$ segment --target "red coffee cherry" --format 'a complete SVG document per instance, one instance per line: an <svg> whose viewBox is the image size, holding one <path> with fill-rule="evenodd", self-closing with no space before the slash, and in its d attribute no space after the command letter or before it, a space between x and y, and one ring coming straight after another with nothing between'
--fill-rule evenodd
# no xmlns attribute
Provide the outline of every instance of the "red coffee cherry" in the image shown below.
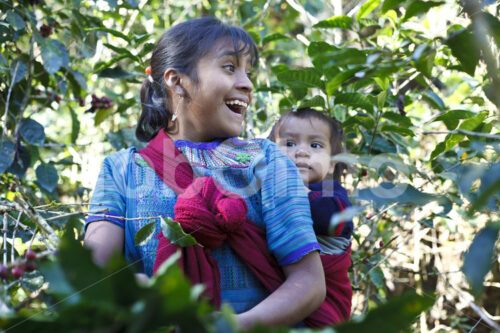
<svg viewBox="0 0 500 333"><path fill-rule="evenodd" d="M384 243L382 240L380 240L379 245L380 247L384 247L385 244Z"/></svg>
<svg viewBox="0 0 500 333"><path fill-rule="evenodd" d="M29 262L26 262L25 267L26 272L31 272L35 270L36 270L37 266L35 262L31 261L27 261Z"/></svg>
<svg viewBox="0 0 500 333"><path fill-rule="evenodd" d="M5 265L0 265L0 279L7 279L9 277L9 273L7 267L3 266Z"/></svg>
<svg viewBox="0 0 500 333"><path fill-rule="evenodd" d="M60 103L61 99L62 100L61 96L57 95L54 97L54 101L55 99L56 103Z"/></svg>
<svg viewBox="0 0 500 333"><path fill-rule="evenodd" d="M31 250L27 250L25 253L25 256L26 260L31 261L36 260L37 256L35 251Z"/></svg>
<svg viewBox="0 0 500 333"><path fill-rule="evenodd" d="M45 38L49 37L52 33L52 27L49 25L43 24L40 28L40 34Z"/></svg>
<svg viewBox="0 0 500 333"><path fill-rule="evenodd" d="M24 267L21 265L17 266L14 266L11 271L11 273L14 279L17 279L23 276L24 272Z"/></svg>
<svg viewBox="0 0 500 333"><path fill-rule="evenodd" d="M78 99L79 104L82 108L85 104L85 100L81 97L79 98Z"/></svg>
<svg viewBox="0 0 500 333"><path fill-rule="evenodd" d="M360 174L362 178L363 177L365 177L369 174L368 173L367 169L362 169Z"/></svg>

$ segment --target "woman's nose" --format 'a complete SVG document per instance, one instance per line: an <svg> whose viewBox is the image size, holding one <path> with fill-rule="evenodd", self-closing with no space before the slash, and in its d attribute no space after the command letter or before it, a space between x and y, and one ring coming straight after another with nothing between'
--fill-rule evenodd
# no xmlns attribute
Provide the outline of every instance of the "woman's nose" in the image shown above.
<svg viewBox="0 0 500 333"><path fill-rule="evenodd" d="M251 81L246 72L247 71L240 71L240 73L237 78L236 87L237 88L248 92L251 93L253 92L253 85Z"/></svg>

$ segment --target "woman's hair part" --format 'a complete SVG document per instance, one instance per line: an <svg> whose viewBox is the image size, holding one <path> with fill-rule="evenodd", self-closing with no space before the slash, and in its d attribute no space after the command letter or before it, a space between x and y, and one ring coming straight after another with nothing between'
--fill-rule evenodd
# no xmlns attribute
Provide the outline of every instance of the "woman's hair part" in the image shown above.
<svg viewBox="0 0 500 333"><path fill-rule="evenodd" d="M204 17L186 21L173 26L163 34L154 47L151 59L151 79L145 79L142 84L140 94L142 109L136 130L136 136L140 141L149 142L162 128L167 128L173 113L171 109L169 93L163 75L168 68L174 69L180 73L187 75L194 83L198 83L198 74L196 70L199 60L209 53L217 42L225 39L232 42L237 59L242 54L250 54L252 68L256 66L258 59L258 50L253 40L247 32L239 27L228 25L213 17Z"/></svg>
<svg viewBox="0 0 500 333"><path fill-rule="evenodd" d="M283 115L279 119L274 125L268 137L271 141L276 142L280 135L280 128L285 125L287 120L293 117L300 119L309 119L313 118L321 121L327 124L330 130L330 135L331 157L345 151L345 142L343 130L340 121L312 108L302 108L295 111L291 111ZM340 181L342 175L347 168L346 164L340 162L336 162L333 174L334 180Z"/></svg>

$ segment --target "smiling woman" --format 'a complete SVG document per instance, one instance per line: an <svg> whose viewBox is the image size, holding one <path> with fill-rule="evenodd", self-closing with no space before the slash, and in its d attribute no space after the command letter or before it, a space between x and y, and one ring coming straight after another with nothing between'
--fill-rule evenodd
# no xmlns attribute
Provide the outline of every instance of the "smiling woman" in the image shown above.
<svg viewBox="0 0 500 333"><path fill-rule="evenodd" d="M141 91L142 111L136 132L138 139L149 142L145 149L138 151L134 148L112 154L105 159L92 199L93 206L108 210L107 217L92 216L87 220L85 242L92 249L97 262L104 263L113 251L122 250L128 260L137 264L139 272L151 276L176 248L161 233L160 220L156 225L155 235L145 245L135 246L134 235L155 216L169 217L181 223L204 247L193 246L182 249L181 267L193 283L203 283L207 287L205 295L217 308L223 302L229 303L237 313L240 327L246 328L258 323L283 326L298 324L322 303L325 295L324 277L318 253L319 245L314 234L307 196L296 167L271 141L263 139L243 141L236 138L240 133L244 115L252 99L253 87L248 75L257 60L256 47L249 35L240 28L226 25L213 18L202 18L184 22L169 29L155 46L151 60L151 76L144 81ZM123 218L135 218L125 222Z"/></svg>

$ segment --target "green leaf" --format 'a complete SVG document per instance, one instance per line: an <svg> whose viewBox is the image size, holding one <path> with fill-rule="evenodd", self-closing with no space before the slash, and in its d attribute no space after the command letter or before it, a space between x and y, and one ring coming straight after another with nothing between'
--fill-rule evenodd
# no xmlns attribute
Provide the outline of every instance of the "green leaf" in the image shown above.
<svg viewBox="0 0 500 333"><path fill-rule="evenodd" d="M405 0L385 0L383 3L381 11L382 13L386 13L389 10L394 8L399 5L400 5L407 1Z"/></svg>
<svg viewBox="0 0 500 333"><path fill-rule="evenodd" d="M59 176L57 171L55 167L51 164L40 164L36 170L37 181L40 186L44 189L49 192L53 192L56 188Z"/></svg>
<svg viewBox="0 0 500 333"><path fill-rule="evenodd" d="M80 130L80 122L76 113L73 108L69 107L72 124L71 122L71 135L70 140L72 144L76 143Z"/></svg>
<svg viewBox="0 0 500 333"><path fill-rule="evenodd" d="M145 225L136 232L135 237L135 245L136 247L145 245L153 236L155 232L156 228L156 222L152 222Z"/></svg>
<svg viewBox="0 0 500 333"><path fill-rule="evenodd" d="M8 10L6 13L6 18L7 22L11 25L14 30L18 31L24 29L26 25L26 23L20 15L13 10Z"/></svg>
<svg viewBox="0 0 500 333"><path fill-rule="evenodd" d="M319 75L313 68L308 68L303 70L289 70L278 73L277 77L279 81L292 87L296 87L300 88L302 87L306 88L313 87L323 88L324 84Z"/></svg>
<svg viewBox="0 0 500 333"><path fill-rule="evenodd" d="M73 288L69 283L60 264L55 261L51 261L45 260L40 264L39 268L49 285L48 293L51 294L67 295L74 294L72 301L78 301L78 293L75 294L75 290Z"/></svg>
<svg viewBox="0 0 500 333"><path fill-rule="evenodd" d="M422 206L434 201L438 202L443 208L442 216L446 214L452 209L452 202L444 196L431 194L419 191L410 184L400 183L393 184L391 183L385 182L374 188L368 188L357 190L357 199L362 200L371 201L378 207L392 203L409 204Z"/></svg>
<svg viewBox="0 0 500 333"><path fill-rule="evenodd" d="M43 40L41 47L42 57L44 67L49 74L53 74L57 72L60 68L68 66L69 62L69 55L67 51L65 46L60 42L56 40L47 38Z"/></svg>
<svg viewBox="0 0 500 333"><path fill-rule="evenodd" d="M487 24L489 29L488 32L494 39L499 47L500 47L500 20L496 17L492 15L489 13L483 11L479 14L484 20Z"/></svg>
<svg viewBox="0 0 500 333"><path fill-rule="evenodd" d="M395 132L400 134L404 136L413 136L415 135L413 131L407 128L393 125L387 125L387 124L382 126L381 131L390 132Z"/></svg>
<svg viewBox="0 0 500 333"><path fill-rule="evenodd" d="M430 160L432 160L438 156L440 154L445 151L446 145L446 143L444 142L439 142L436 147L432 152L430 156Z"/></svg>
<svg viewBox="0 0 500 333"><path fill-rule="evenodd" d="M348 29L352 29L353 19L350 17L345 15L341 15L339 16L334 16L324 20L320 21L314 25L313 24L313 28L335 28Z"/></svg>
<svg viewBox="0 0 500 333"><path fill-rule="evenodd" d="M360 21L359 20L367 15L379 6L381 0L368 0L362 5L357 15L356 16L356 20Z"/></svg>
<svg viewBox="0 0 500 333"><path fill-rule="evenodd" d="M335 104L341 104L349 106L355 108L361 108L373 113L373 105L364 94L353 92L348 93L340 93L336 95L334 100Z"/></svg>
<svg viewBox="0 0 500 333"><path fill-rule="evenodd" d="M370 279L376 287L381 289L385 287L385 278L383 272L380 267L376 267L376 268L371 270L369 274L370 278Z"/></svg>
<svg viewBox="0 0 500 333"><path fill-rule="evenodd" d="M8 287L7 284L2 283L0 286L0 317L4 320L8 318L13 315L15 314L14 308L11 301L11 297L8 291Z"/></svg>
<svg viewBox="0 0 500 333"><path fill-rule="evenodd" d="M422 96L422 98L429 102L432 106L440 110L443 110L445 107L445 105L443 101L437 94L430 90L427 90Z"/></svg>
<svg viewBox="0 0 500 333"><path fill-rule="evenodd" d="M182 247L186 247L196 245L197 243L194 237L190 235L185 233L182 229L180 223L174 221L170 218L161 218L161 227L164 237L168 239L172 244Z"/></svg>
<svg viewBox="0 0 500 333"><path fill-rule="evenodd" d="M318 55L323 55L328 52L333 52L339 50L339 48L335 46L325 42L322 41L318 42L314 41L309 44L307 51L308 51L308 55L313 58L314 57Z"/></svg>
<svg viewBox="0 0 500 333"><path fill-rule="evenodd" d="M262 40L262 45L265 45L270 42L280 40L286 39L290 39L290 37L280 33L275 33L265 36Z"/></svg>
<svg viewBox="0 0 500 333"><path fill-rule="evenodd" d="M419 314L428 309L434 304L434 297L430 296L421 296L411 291L409 291L398 297L393 297L383 304L368 312L365 318L360 321L356 321L352 320L348 322L335 326L335 331L339 333L378 332L391 333L397 333L405 331L417 318Z"/></svg>
<svg viewBox="0 0 500 333"><path fill-rule="evenodd" d="M138 8L138 3L134 0L125 0L128 5L132 8Z"/></svg>
<svg viewBox="0 0 500 333"><path fill-rule="evenodd" d="M101 71L98 75L100 77L106 78L121 79L132 76L134 75L129 72L125 71L120 67L122 66L117 66L113 68L106 68Z"/></svg>
<svg viewBox="0 0 500 333"><path fill-rule="evenodd" d="M28 66L24 61L20 60L16 60L11 64L10 71L11 80L12 80L11 84L14 84L24 79L25 75L26 75L28 70Z"/></svg>
<svg viewBox="0 0 500 333"><path fill-rule="evenodd" d="M458 32L453 32L453 36L447 40L446 44L449 46L454 57L458 59L461 65L462 70L472 76L474 76L475 70L480 58L480 48L477 47L475 40L474 33L468 28Z"/></svg>
<svg viewBox="0 0 500 333"><path fill-rule="evenodd" d="M95 72L100 72L104 69L109 67L122 59L126 58L128 56L125 54L121 54L117 56L104 63L100 63L100 64L95 66L94 68Z"/></svg>
<svg viewBox="0 0 500 333"><path fill-rule="evenodd" d="M468 131L473 131L488 117L488 113L487 111L483 111L471 118L465 120L460 124L459 129L460 129Z"/></svg>
<svg viewBox="0 0 500 333"><path fill-rule="evenodd" d="M402 126L407 128L413 125L410 119L410 118L401 115L401 114L393 112L385 112L382 116L382 117L390 120Z"/></svg>
<svg viewBox="0 0 500 333"><path fill-rule="evenodd" d="M137 54L137 56L142 58L150 54L154 48L155 44L151 43L145 43L142 50Z"/></svg>
<svg viewBox="0 0 500 333"><path fill-rule="evenodd" d="M362 126L366 129L368 130L372 130L375 124L375 122L373 118L368 116L362 116L358 115L351 117L347 118L347 120L343 122L342 127L347 128L355 124L358 124Z"/></svg>
<svg viewBox="0 0 500 333"><path fill-rule="evenodd" d="M423 14L427 12L432 8L443 4L446 2L439 1L433 2L435 1L428 1L414 0L408 7L406 11L405 15L402 20L402 22L406 21L412 17L415 16Z"/></svg>
<svg viewBox="0 0 500 333"><path fill-rule="evenodd" d="M354 68L343 71L333 77L327 84L326 88L328 95L332 95L335 93L342 83L351 78L358 72L364 68L364 67L360 66Z"/></svg>
<svg viewBox="0 0 500 333"><path fill-rule="evenodd" d="M31 163L31 156L29 151L23 146L19 146L17 149L17 155L14 162L10 166L7 171L17 176L22 179Z"/></svg>
<svg viewBox="0 0 500 333"><path fill-rule="evenodd" d="M102 109L98 109L95 115L94 120L94 125L97 126L101 124L111 113L112 109L112 107L108 107L110 108Z"/></svg>
<svg viewBox="0 0 500 333"><path fill-rule="evenodd" d="M500 162L498 162L493 164L488 168L483 171L481 178L481 185L476 196L472 199L472 204L468 212L469 215L471 215L476 211L486 206L493 211L498 211L498 203L500 192ZM477 178L473 177L470 181L470 185L466 185L469 189L473 182ZM473 168L477 170L481 168Z"/></svg>
<svg viewBox="0 0 500 333"><path fill-rule="evenodd" d="M15 157L16 149L15 145L11 142L7 140L0 140L0 174L2 174L11 166L13 162Z"/></svg>
<svg viewBox="0 0 500 333"><path fill-rule="evenodd" d="M113 45L108 43L104 43L103 45L110 49L114 51L118 54L120 55L124 55L127 57L140 63L141 61L141 59L137 56L133 55L127 48L119 47Z"/></svg>
<svg viewBox="0 0 500 333"><path fill-rule="evenodd" d="M329 66L335 66L333 67L343 66L351 64L365 64L367 58L365 52L355 48L342 48L344 49L337 50L323 54L320 59Z"/></svg>
<svg viewBox="0 0 500 333"><path fill-rule="evenodd" d="M116 37L122 38L123 39L129 43L131 43L131 39L126 35L119 31L103 27L97 27L93 28L86 28L85 31L101 31L106 32Z"/></svg>
<svg viewBox="0 0 500 333"><path fill-rule="evenodd" d="M20 128L20 133L24 140L29 144L38 145L42 146L46 137L43 126L33 119L27 118L22 121Z"/></svg>
<svg viewBox="0 0 500 333"><path fill-rule="evenodd" d="M298 108L314 107L318 107L325 108L325 101L323 97L317 95L310 99L302 100Z"/></svg>
<svg viewBox="0 0 500 333"><path fill-rule="evenodd" d="M433 120L433 122L438 121L456 120L461 119L467 119L472 117L476 115L475 113L467 110L450 110L440 115Z"/></svg>
<svg viewBox="0 0 500 333"><path fill-rule="evenodd" d="M498 226L490 225L480 230L476 236L475 236L469 249L465 255L464 262L462 269L471 286L472 292L477 299L483 290L483 284L484 278L489 271L490 271L494 261L493 255L496 241L498 240L499 229Z"/></svg>

